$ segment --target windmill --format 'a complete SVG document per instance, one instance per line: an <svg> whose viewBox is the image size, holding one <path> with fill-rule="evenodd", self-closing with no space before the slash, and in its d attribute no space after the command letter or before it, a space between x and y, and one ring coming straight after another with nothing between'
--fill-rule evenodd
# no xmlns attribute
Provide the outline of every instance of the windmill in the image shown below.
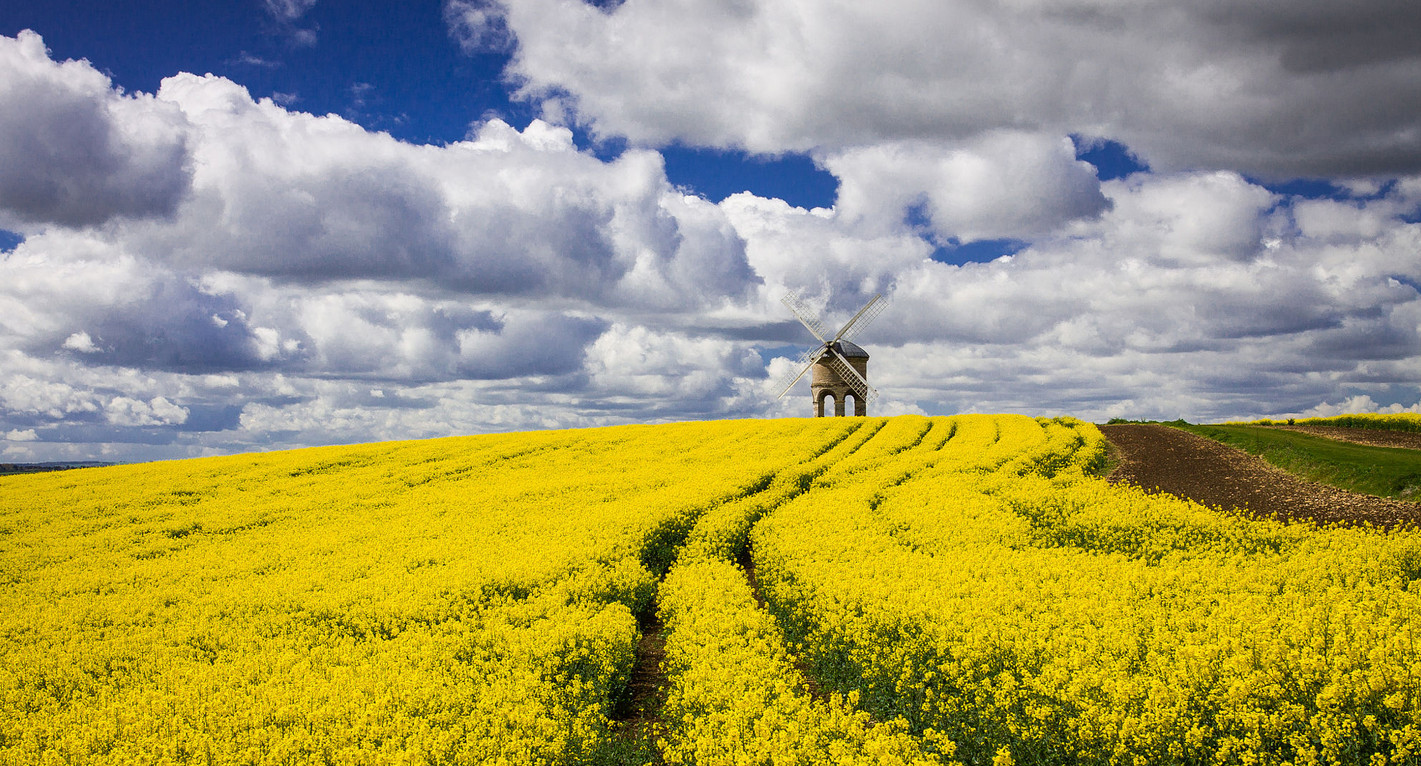
<svg viewBox="0 0 1421 766"><path fill-rule="evenodd" d="M887 302L881 294L876 294L830 339L825 328L795 291L790 291L781 300L795 316L822 344L800 355L789 374L780 380L778 398L782 398L804 374L812 369L811 390L816 418L824 416L824 405L827 398L834 398L834 415L845 415L845 401L850 395L855 399L854 416L866 416L868 403L877 398L878 392L866 382L868 353L851 341L886 307Z"/></svg>

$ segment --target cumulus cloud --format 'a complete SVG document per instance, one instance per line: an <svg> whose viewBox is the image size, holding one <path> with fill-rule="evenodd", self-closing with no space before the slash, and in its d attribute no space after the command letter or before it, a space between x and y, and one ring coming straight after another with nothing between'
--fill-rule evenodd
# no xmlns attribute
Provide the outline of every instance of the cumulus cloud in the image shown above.
<svg viewBox="0 0 1421 766"><path fill-rule="evenodd" d="M53 62L39 35L26 29L15 38L0 37L0 222L16 227L40 224L75 226L97 225L118 217L165 217L171 215L187 192L191 176L186 122L180 110L149 95L124 95L86 61Z"/></svg>
<svg viewBox="0 0 1421 766"><path fill-rule="evenodd" d="M87 332L81 331L77 331L69 336L62 345L62 348L77 351L84 353L92 353L100 350L94 343L92 339Z"/></svg>
<svg viewBox="0 0 1421 766"><path fill-rule="evenodd" d="M10 372L0 384L0 402L8 416L35 417L57 420L78 416L81 420L101 409L97 396L86 388L65 383L50 374L51 370L32 370L30 374ZM7 361L12 363L21 361L13 352Z"/></svg>
<svg viewBox="0 0 1421 766"><path fill-rule="evenodd" d="M1418 260L1400 248L1379 252L1373 242L1346 248L1327 245L1291 227L1287 210L1275 209L1274 195L1231 174L1138 177L1103 185L1112 208L1100 217L999 262L954 267L925 263L914 276L900 276L896 304L908 306L904 340L924 341L935 333L974 342L1052 342L1060 346L1103 355L1129 350L1154 353L1173 353L1231 348L1242 338L1291 338L1321 344L1352 326L1403 331L1408 318L1392 313L1411 305L1416 294L1388 282L1387 271L1415 268Z"/></svg>
<svg viewBox="0 0 1421 766"><path fill-rule="evenodd" d="M173 404L163 397L156 397L147 402L122 396L112 398L105 408L105 415L108 422L113 425L124 426L157 426L181 424L187 419L188 410Z"/></svg>
<svg viewBox="0 0 1421 766"><path fill-rule="evenodd" d="M511 75L520 80L524 98L541 100L558 112L573 110L596 131L658 146L673 141L762 152L827 151L899 140L962 140L1000 129L1103 137L1122 141L1159 170L1224 168L1267 175L1359 175L1412 172L1421 167L1421 51L1411 42L1421 35L1421 21L1408 0L1374 0L1346 6L1319 0L1292 3L1055 1L992 3L928 0L803 5L789 0L625 2L609 13L581 0L503 0L497 13L486 4L449 6L472 28L487 28L484 17L496 16L518 40Z"/></svg>
<svg viewBox="0 0 1421 766"><path fill-rule="evenodd" d="M758 378L763 375L764 363L757 353L743 345L728 343L720 339L697 337L679 332L659 332L647 328L619 324L612 327L589 348L588 370L593 388L615 401L636 402L638 406L664 417L673 414L682 417L754 412L759 404Z"/></svg>
<svg viewBox="0 0 1421 766"><path fill-rule="evenodd" d="M1211 262L1220 258L1239 260L1258 254L1267 219L1265 215L1274 203L1275 195L1232 172L1219 172L1157 177L1137 177L1120 182L1130 191L1114 197L1118 209L1101 230L1110 238L1109 244L1122 254L1147 255L1156 263L1175 264Z"/></svg>
<svg viewBox="0 0 1421 766"><path fill-rule="evenodd" d="M782 340L793 339L803 332L778 303L786 288L798 291L817 308L832 314L855 310L876 292L891 292L898 274L924 260L932 249L925 241L900 227L894 232L847 221L826 209L805 210L776 199L765 199L745 192L725 198L720 205L740 236L745 239L747 255L754 270L774 289L762 291L759 316L790 320L790 336L768 336Z"/></svg>
<svg viewBox="0 0 1421 766"><path fill-rule="evenodd" d="M742 245L713 206L686 199L667 183L659 154L632 151L609 163L574 148L571 132L536 120L522 132L497 119L483 124L469 140L442 147L408 145L334 116L318 117L290 112L268 100L254 101L242 87L221 78L181 75L165 80L158 98L179 107L193 126L195 171L191 196L173 222L138 222L124 228L135 248L184 269L214 268L306 283L363 278L412 282L468 294L563 297L607 306L630 302L666 308L705 305L742 296L756 279L746 266Z"/></svg>
<svg viewBox="0 0 1421 766"><path fill-rule="evenodd" d="M282 366L289 372L340 378L362 378L413 383L459 379L486 380L567 375L580 371L585 350L605 328L605 322L594 317L547 310L482 308L462 302L370 287L357 290L280 289L250 282L237 289L252 297L253 312L267 322L276 336L292 336L303 353Z"/></svg>
<svg viewBox="0 0 1421 766"><path fill-rule="evenodd" d="M0 286L0 306L6 309L0 320L0 333L18 348L37 354L69 353L84 363L199 372L258 368L273 361L263 350L263 339L233 295L208 290L192 279L144 261L105 241L57 232L29 238L5 261ZM299 349L286 349L293 356Z"/></svg>
<svg viewBox="0 0 1421 766"><path fill-rule="evenodd" d="M514 313L499 317L497 329L466 328L457 334L457 344L459 377L466 379L502 379L532 376L558 376L582 372L584 357L590 345L600 336L606 325L603 320L559 314L533 313Z"/></svg>
<svg viewBox="0 0 1421 766"><path fill-rule="evenodd" d="M162 220L123 220L118 232L127 250L189 273L215 269L308 283L351 279L394 280L467 294L557 297L602 305L630 304L676 311L741 299L759 281L747 266L741 241L715 205L679 193L667 182L659 154L633 151L607 163L574 148L570 131L537 121L520 131L496 119L479 126L469 140L442 147L408 145L335 116L318 117L289 111L269 100L255 101L242 87L222 78L181 74L165 81L157 96L123 96L87 64L50 62L37 35L28 34L5 43L3 62L27 76L5 81L16 108L7 110L15 160L0 167L0 203L19 219L76 226L161 213ZM58 135L42 148L25 145ZM65 125L48 126L46 113Z"/></svg>
<svg viewBox="0 0 1421 766"><path fill-rule="evenodd" d="M264 278L214 274L199 280L137 260L102 243L50 234L28 240L2 268L8 279L0 284L0 307L11 309L0 320L0 336L33 355L66 355L81 365L161 370L191 374L268 370L313 375L419 381L566 375L580 370L585 349L607 324L596 317L552 310L479 308L463 301L391 289L372 283L321 288L274 283ZM68 260L43 257L42 253L65 253Z"/></svg>
<svg viewBox="0 0 1421 766"><path fill-rule="evenodd" d="M937 238L966 240L1037 237L1052 232L1071 220L1098 216L1107 206L1093 167L1076 159L1071 140L1011 132L990 134L958 146L943 146L921 141L879 143L833 153L824 158L824 166L841 180L835 210L849 220L881 226L902 222L905 215L917 205Z"/></svg>

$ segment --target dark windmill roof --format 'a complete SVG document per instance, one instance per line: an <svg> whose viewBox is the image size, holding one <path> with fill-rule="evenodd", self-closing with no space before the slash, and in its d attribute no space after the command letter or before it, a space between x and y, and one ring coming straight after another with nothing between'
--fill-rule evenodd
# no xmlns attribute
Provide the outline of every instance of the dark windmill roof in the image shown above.
<svg viewBox="0 0 1421 766"><path fill-rule="evenodd" d="M846 358L858 358L865 359L869 358L869 354L861 347L849 341L839 341L836 345L840 354Z"/></svg>

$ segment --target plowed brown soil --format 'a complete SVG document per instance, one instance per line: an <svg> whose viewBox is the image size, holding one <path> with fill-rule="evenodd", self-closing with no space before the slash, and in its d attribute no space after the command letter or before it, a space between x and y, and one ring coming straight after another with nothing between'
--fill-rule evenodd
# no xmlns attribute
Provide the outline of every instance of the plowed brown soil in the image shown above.
<svg viewBox="0 0 1421 766"><path fill-rule="evenodd" d="M1421 522L1421 505L1349 492L1299 478L1242 451L1178 429L1152 424L1101 425L1102 434L1119 450L1120 464L1108 478L1112 481L1133 484L1149 491L1161 491L1190 499L1209 507L1259 517L1271 517L1286 521L1305 520L1321 523L1364 524L1388 528L1403 522Z"/></svg>

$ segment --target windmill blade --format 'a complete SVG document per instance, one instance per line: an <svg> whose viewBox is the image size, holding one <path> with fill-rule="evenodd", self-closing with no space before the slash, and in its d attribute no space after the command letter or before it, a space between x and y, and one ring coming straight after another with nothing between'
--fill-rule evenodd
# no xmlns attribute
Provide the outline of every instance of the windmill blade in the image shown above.
<svg viewBox="0 0 1421 766"><path fill-rule="evenodd" d="M784 376L777 382L776 386L779 391L776 398L782 398L794 385L826 352L826 347L820 347L806 351L800 355L791 369L791 373Z"/></svg>
<svg viewBox="0 0 1421 766"><path fill-rule="evenodd" d="M878 398L878 391L869 385L866 381L838 351L830 349L832 355L828 365L843 378L855 392L859 396L867 403L871 403Z"/></svg>
<svg viewBox="0 0 1421 766"><path fill-rule="evenodd" d="M795 291L791 290L784 295L781 300L796 318L821 342L827 342L827 330Z"/></svg>
<svg viewBox="0 0 1421 766"><path fill-rule="evenodd" d="M828 365L845 380L858 396L862 397L866 404L871 403L878 398L878 391L867 383L865 379L838 353L834 352Z"/></svg>
<svg viewBox="0 0 1421 766"><path fill-rule="evenodd" d="M834 338L834 341L845 340L850 340L855 337L887 307L887 301L879 292L863 306L843 327Z"/></svg>

